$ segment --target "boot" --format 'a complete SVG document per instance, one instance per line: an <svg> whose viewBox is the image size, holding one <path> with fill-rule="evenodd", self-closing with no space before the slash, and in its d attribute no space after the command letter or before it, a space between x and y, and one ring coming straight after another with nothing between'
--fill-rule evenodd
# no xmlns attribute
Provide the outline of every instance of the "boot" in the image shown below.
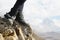
<svg viewBox="0 0 60 40"><path fill-rule="evenodd" d="M24 20L24 18L22 14L22 13L17 12L19 13L16 15L16 19L15 20L20 24L24 26L30 27L29 26Z"/></svg>

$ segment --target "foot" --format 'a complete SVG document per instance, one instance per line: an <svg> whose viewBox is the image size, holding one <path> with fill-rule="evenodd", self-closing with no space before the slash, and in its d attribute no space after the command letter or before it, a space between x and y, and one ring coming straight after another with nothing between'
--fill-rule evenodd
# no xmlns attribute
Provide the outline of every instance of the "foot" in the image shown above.
<svg viewBox="0 0 60 40"><path fill-rule="evenodd" d="M10 23L13 24L13 20L11 16L7 13L7 14L4 15L4 18L8 20L9 20Z"/></svg>
<svg viewBox="0 0 60 40"><path fill-rule="evenodd" d="M7 19L12 19L12 18L8 13L3 16Z"/></svg>
<svg viewBox="0 0 60 40"><path fill-rule="evenodd" d="M16 20L18 23L24 26L30 26L23 20L17 20L19 21Z"/></svg>

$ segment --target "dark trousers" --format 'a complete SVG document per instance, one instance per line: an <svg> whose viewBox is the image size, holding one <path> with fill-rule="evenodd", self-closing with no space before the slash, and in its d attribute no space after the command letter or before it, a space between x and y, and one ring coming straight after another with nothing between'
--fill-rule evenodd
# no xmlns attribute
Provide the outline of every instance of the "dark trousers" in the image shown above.
<svg viewBox="0 0 60 40"><path fill-rule="evenodd" d="M25 0L17 0L14 6L9 13L11 17L12 16L16 16L18 13L19 12L21 16L23 8Z"/></svg>
<svg viewBox="0 0 60 40"><path fill-rule="evenodd" d="M4 15L6 19L7 18L8 19L14 16L15 17L16 15L16 19L15 20L20 23L26 25L27 25L24 20L23 17L22 13L23 9L24 3L26 0L17 0L14 6L13 7L12 9L11 7L11 11Z"/></svg>
<svg viewBox="0 0 60 40"><path fill-rule="evenodd" d="M23 6L24 6L24 3L26 0L17 0L14 6L13 6L13 8L11 8L11 11L9 13L5 14L5 16L6 18L9 19L9 16L8 15L10 15L11 17L16 16L16 19L15 20L20 21L21 20L22 21L23 20L23 15L22 16ZM8 14L8 15L7 15Z"/></svg>
<svg viewBox="0 0 60 40"><path fill-rule="evenodd" d="M25 0L17 0L14 6L9 13L11 17L12 16L16 16L18 13L18 11L21 16L22 12Z"/></svg>

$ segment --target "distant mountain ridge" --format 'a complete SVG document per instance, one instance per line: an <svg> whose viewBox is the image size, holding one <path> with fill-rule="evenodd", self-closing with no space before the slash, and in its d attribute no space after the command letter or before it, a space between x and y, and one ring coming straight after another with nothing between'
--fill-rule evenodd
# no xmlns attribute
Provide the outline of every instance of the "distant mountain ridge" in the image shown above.
<svg viewBox="0 0 60 40"><path fill-rule="evenodd" d="M46 33L40 33L39 35L45 39L46 40L60 40L60 32L48 32Z"/></svg>

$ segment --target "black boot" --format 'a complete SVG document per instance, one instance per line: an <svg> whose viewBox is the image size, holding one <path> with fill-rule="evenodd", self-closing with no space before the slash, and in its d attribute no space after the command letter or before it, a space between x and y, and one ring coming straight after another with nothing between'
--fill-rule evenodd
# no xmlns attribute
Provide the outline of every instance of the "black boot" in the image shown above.
<svg viewBox="0 0 60 40"><path fill-rule="evenodd" d="M8 19L12 19L12 18L7 12L4 16L4 18Z"/></svg>
<svg viewBox="0 0 60 40"><path fill-rule="evenodd" d="M24 26L28 26L29 28L29 26L25 21L23 16L22 13L17 12L19 13L16 15L16 19L15 20L20 24Z"/></svg>

